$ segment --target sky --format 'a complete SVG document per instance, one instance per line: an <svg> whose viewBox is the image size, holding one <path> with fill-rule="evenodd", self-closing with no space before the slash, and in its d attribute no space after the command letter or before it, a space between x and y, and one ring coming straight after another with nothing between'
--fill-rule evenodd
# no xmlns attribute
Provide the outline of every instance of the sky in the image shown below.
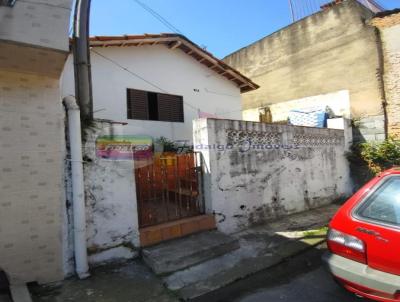
<svg viewBox="0 0 400 302"><path fill-rule="evenodd" d="M139 0L155 11L191 40L201 46L206 48L217 57L221 58L286 26L291 23L291 17L288 0ZM118 0L114 1L100 0L92 0L90 31L92 35L115 35L153 33L167 33L172 31L137 3L133 0ZM381 0L378 2L387 9L392 9L400 6L400 0Z"/></svg>

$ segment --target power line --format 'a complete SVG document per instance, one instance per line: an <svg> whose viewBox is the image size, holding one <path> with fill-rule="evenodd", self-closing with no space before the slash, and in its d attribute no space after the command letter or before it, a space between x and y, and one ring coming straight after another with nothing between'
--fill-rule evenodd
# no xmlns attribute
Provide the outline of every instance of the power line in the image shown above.
<svg viewBox="0 0 400 302"><path fill-rule="evenodd" d="M156 84L146 79L114 60L100 53L93 49L91 51L106 60L133 76L145 82L155 88L165 93L170 94L172 94ZM199 113L199 111L205 112L207 111L202 111L201 108L195 106L188 102L183 100L183 103L192 109L197 113ZM239 110L231 111L220 113L215 113L215 115L225 115L238 112L242 112L246 110ZM220 94L212 91L206 90L207 93ZM228 95L226 96L230 96L232 95ZM225 95L227 94L222 94Z"/></svg>
<svg viewBox="0 0 400 302"><path fill-rule="evenodd" d="M143 77L120 64L116 61L92 49L92 53L93 52L104 59L110 62L121 69L125 71L131 75L143 81L161 91L168 94L172 94L167 91L156 84L144 78ZM184 103L185 104L190 107L197 112L201 109L193 105L185 101L183 101Z"/></svg>
<svg viewBox="0 0 400 302"><path fill-rule="evenodd" d="M157 19L167 27L173 31L175 33L183 34L182 33L182 32L165 18L150 7L147 5L138 0L132 0L134 1L143 8Z"/></svg>

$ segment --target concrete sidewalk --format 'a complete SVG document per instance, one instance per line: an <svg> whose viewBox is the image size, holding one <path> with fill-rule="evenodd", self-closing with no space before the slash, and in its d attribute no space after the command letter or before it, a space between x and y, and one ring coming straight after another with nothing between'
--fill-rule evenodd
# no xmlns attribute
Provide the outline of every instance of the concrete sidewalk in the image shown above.
<svg viewBox="0 0 400 302"><path fill-rule="evenodd" d="M192 299L220 288L258 272L278 264L287 258L294 256L325 241L327 226L330 219L338 209L338 205L331 205L282 218L278 221L245 230L231 235L239 241L240 246L237 250L177 272L163 278L164 282L168 288L185 300Z"/></svg>
<svg viewBox="0 0 400 302"><path fill-rule="evenodd" d="M97 302L132 301L139 302L158 301L163 302L178 301L179 297L187 300L204 294L227 285L235 281L278 264L287 258L292 257L319 244L325 240L326 226L333 215L338 209L339 205L331 205L321 208L283 218L278 221L256 227L230 235L239 241L241 247L236 250L224 255L176 272L161 279L156 276L138 259L125 264L106 266L92 270L92 276L86 280L70 279L55 285L42 286L31 288L33 301L40 302L59 302L64 301Z"/></svg>
<svg viewBox="0 0 400 302"><path fill-rule="evenodd" d="M65 302L69 301L90 302L173 302L180 301L164 288L161 281L139 260L135 260L128 263L116 265L108 265L91 270L91 277L85 280L78 280L74 278L55 284L43 286L35 286L30 288L33 302Z"/></svg>

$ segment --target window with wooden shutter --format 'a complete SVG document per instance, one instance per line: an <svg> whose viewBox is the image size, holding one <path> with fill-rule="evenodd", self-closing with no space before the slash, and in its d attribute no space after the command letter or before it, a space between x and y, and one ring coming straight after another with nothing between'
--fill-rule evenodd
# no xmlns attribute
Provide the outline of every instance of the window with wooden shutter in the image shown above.
<svg viewBox="0 0 400 302"><path fill-rule="evenodd" d="M182 96L171 95L167 94L158 94L158 108L159 120L162 121L180 122L184 122L183 105L183 100Z"/></svg>
<svg viewBox="0 0 400 302"><path fill-rule="evenodd" d="M127 118L129 119L148 120L174 122L184 122L183 96L165 94L133 89L127 89Z"/></svg>
<svg viewBox="0 0 400 302"><path fill-rule="evenodd" d="M133 89L128 89L127 92L127 118L130 119L148 120L149 119L148 96L146 91L139 90Z"/></svg>

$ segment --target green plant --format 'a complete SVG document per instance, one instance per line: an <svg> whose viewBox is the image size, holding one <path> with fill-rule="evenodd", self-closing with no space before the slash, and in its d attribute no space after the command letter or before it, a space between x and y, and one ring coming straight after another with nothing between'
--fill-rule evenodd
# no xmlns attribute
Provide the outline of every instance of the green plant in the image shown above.
<svg viewBox="0 0 400 302"><path fill-rule="evenodd" d="M353 156L358 156L360 160L364 161L369 168L372 173L376 174L384 170L400 164L400 141L393 138L389 138L381 142L367 142L358 144L353 150Z"/></svg>
<svg viewBox="0 0 400 302"><path fill-rule="evenodd" d="M165 137L161 136L161 137L155 140L155 144L156 143L163 146L163 151L166 152L176 152L178 149L174 141L170 140Z"/></svg>

